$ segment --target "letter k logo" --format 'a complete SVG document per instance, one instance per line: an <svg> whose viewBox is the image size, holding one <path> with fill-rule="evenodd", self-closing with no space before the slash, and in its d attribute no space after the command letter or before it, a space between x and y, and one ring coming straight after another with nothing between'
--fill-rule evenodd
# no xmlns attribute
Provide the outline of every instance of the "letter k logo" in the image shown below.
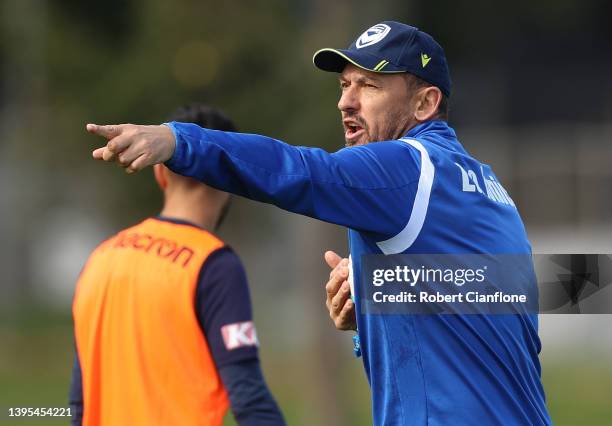
<svg viewBox="0 0 612 426"><path fill-rule="evenodd" d="M240 347L249 346L258 346L258 341L254 325L252 321L230 324L222 326L221 330L224 342L227 350L232 350Z"/></svg>

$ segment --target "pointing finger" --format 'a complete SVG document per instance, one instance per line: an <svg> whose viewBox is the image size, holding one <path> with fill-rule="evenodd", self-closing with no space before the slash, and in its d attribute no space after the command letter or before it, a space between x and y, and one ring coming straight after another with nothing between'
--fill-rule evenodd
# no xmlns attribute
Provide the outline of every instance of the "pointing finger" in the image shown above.
<svg viewBox="0 0 612 426"><path fill-rule="evenodd" d="M98 135L110 140L111 139L117 136L121 133L121 125L99 125L90 123L86 125L86 130L90 133Z"/></svg>

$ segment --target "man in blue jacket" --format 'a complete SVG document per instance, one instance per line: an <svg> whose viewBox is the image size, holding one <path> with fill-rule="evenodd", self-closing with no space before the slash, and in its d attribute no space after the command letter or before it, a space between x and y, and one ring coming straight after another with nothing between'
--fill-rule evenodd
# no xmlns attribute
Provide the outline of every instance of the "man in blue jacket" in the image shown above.
<svg viewBox="0 0 612 426"><path fill-rule="evenodd" d="M339 103L347 148L332 154L317 148L295 147L264 136L221 132L175 122L160 126L115 125L109 126L87 125L87 131L108 138L107 145L92 152L95 159L117 162L130 173L163 161L170 169L220 189L348 228L357 328L364 366L371 386L373 416L375 425L550 425L541 380L537 315L373 315L360 309L362 256L370 254L494 254L511 253L529 255L531 250L521 219L513 202L490 168L468 155L447 123L447 100L452 89L444 51L431 36L409 25L386 21L367 29L348 49L322 49L312 58L317 68L339 73L342 93Z"/></svg>

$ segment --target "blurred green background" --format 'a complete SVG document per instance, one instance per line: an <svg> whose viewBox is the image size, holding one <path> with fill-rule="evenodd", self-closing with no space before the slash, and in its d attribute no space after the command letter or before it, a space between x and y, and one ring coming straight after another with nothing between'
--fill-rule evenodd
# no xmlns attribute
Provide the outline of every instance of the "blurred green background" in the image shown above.
<svg viewBox="0 0 612 426"><path fill-rule="evenodd" d="M74 281L90 250L105 237L159 211L161 198L149 172L128 178L118 169L93 162L89 153L101 142L84 133L85 122L160 123L180 104L198 100L220 107L234 119L242 131L267 134L296 145L316 145L332 151L343 145L337 102L337 81L333 75L316 71L311 64L312 53L323 46L344 47L369 26L386 19L408 22L432 33L446 49L454 84L450 121L466 148L482 161L492 165L520 209L536 253L612 253L612 86L611 27L612 3L601 0L522 0L513 2L403 1L266 1L124 0L91 1L0 0L0 383L0 424L67 423L49 419L8 419L8 407L65 407L73 349L70 310ZM220 235L243 257L250 279L264 371L290 425L370 425L369 392L360 360L353 359L351 335L334 331L324 306L324 284L327 274L321 255L327 248L346 253L344 230L238 198ZM608 315L541 316L543 377L550 411L556 425L612 425L612 317Z"/></svg>

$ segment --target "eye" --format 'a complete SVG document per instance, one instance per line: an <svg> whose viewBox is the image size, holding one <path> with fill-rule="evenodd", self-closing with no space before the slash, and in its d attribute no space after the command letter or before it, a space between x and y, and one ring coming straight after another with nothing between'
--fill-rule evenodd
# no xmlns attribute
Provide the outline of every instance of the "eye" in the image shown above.
<svg viewBox="0 0 612 426"><path fill-rule="evenodd" d="M377 88L379 87L372 83L367 83L366 82L365 87L370 88Z"/></svg>
<svg viewBox="0 0 612 426"><path fill-rule="evenodd" d="M341 81L340 84L340 89L343 90L347 88L348 88L349 85L348 82L344 81Z"/></svg>

